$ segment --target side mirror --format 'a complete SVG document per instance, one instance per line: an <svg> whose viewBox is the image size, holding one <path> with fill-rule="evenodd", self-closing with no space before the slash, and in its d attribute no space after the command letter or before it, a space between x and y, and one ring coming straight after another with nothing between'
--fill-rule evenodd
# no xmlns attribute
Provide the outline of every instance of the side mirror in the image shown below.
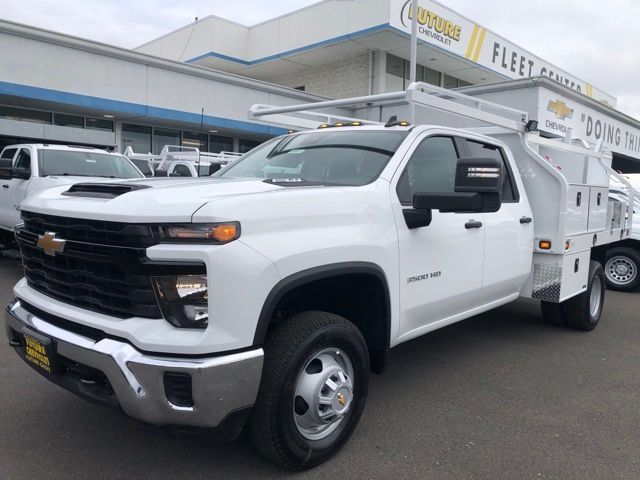
<svg viewBox="0 0 640 480"><path fill-rule="evenodd" d="M454 192L438 193L415 193L413 200L413 207L420 210L435 209L445 212L473 213L494 212L499 211L501 204L502 180L502 163L498 160L491 158L474 158L462 158L458 160L455 177Z"/></svg>
<svg viewBox="0 0 640 480"><path fill-rule="evenodd" d="M31 178L31 171L27 169L17 168L13 168L10 170L11 174L11 178L21 179L23 180L27 180Z"/></svg>
<svg viewBox="0 0 640 480"><path fill-rule="evenodd" d="M455 181L454 192L477 193L485 193L501 195L503 175L502 168L502 162L493 158L473 158L460 158L457 163Z"/></svg>

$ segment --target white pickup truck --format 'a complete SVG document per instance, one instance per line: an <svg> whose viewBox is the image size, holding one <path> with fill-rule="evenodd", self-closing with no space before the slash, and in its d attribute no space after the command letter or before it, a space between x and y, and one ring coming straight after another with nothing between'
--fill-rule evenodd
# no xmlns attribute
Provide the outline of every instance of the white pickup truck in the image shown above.
<svg viewBox="0 0 640 480"><path fill-rule="evenodd" d="M603 271L593 249L628 236L628 197L621 200L623 215L612 220L607 207L611 156L605 153L538 136L525 114L473 99L472 106L458 104L466 96L416 83L405 92L353 99L353 103L383 110L401 103L413 110L452 112L463 127L465 119L484 122L494 133L486 135L467 129L430 124L411 114L416 124L392 120L384 123L331 116L334 123L267 141L212 178L187 180L151 179L105 184L84 183L51 189L28 198L23 206L23 226L16 231L26 271L6 312L7 338L18 354L41 375L82 397L120 408L131 417L156 424L214 428L231 436L246 425L258 451L287 468L304 469L323 463L341 449L352 434L366 405L370 371L382 373L391 347L429 332L524 297L542 300L544 318L587 332L599 323L605 296ZM250 116L263 118L349 104L349 100L280 108L256 106ZM581 183L585 171L590 184Z"/></svg>
<svg viewBox="0 0 640 480"><path fill-rule="evenodd" d="M6 245L13 241L14 227L20 223L20 204L28 196L45 189L60 185L69 185L91 177L97 181L119 178L123 179L142 178L142 174L132 163L123 156L94 148L44 144L19 144L5 147L0 154L0 244Z"/></svg>
<svg viewBox="0 0 640 480"><path fill-rule="evenodd" d="M634 290L640 286L640 191L640 175L629 175L625 178L628 178L636 190L633 205L633 222L631 226L631 232L628 238L610 245L607 251L606 261L604 267L608 287L615 290L624 291L630 291ZM623 198L626 192L613 189L610 193L610 198L617 200Z"/></svg>

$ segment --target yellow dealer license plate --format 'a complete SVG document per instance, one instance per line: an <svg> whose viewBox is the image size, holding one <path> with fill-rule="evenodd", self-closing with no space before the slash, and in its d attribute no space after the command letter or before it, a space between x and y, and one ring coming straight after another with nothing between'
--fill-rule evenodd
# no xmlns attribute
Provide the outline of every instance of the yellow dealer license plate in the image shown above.
<svg viewBox="0 0 640 480"><path fill-rule="evenodd" d="M23 333L25 344L25 359L31 364L48 373L54 372L55 368L55 355L52 340L44 336L28 332L30 333Z"/></svg>

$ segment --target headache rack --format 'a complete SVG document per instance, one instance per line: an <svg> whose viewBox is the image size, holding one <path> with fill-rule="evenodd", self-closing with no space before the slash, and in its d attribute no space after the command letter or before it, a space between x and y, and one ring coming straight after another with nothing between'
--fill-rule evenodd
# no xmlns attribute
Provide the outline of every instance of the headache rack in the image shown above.
<svg viewBox="0 0 640 480"><path fill-rule="evenodd" d="M229 165L241 157L242 153L223 151L216 153L202 151L196 147L192 147L175 145L165 145L159 155L148 153L146 154L134 152L130 145L125 149L124 156L130 159L145 160L149 161L154 171L168 171L173 163L178 162L187 162L198 165L201 164L217 164L223 167Z"/></svg>
<svg viewBox="0 0 640 480"><path fill-rule="evenodd" d="M250 118L294 129L308 129L337 122L357 122L363 125L385 126L385 120L393 116L407 120L413 125L445 126L472 131L490 136L506 144L513 154L533 212L535 237L532 276L522 295L551 301L562 301L585 289L591 248L621 240L629 236L632 222L634 190L627 180L611 168L612 155L601 148L601 143L592 148L586 141L572 138L570 129L564 139L542 137L537 130L537 122L530 120L527 112L421 82L415 82L406 91L296 105L280 106L257 104L249 109ZM612 182L624 185L617 196L609 198L609 189Z"/></svg>

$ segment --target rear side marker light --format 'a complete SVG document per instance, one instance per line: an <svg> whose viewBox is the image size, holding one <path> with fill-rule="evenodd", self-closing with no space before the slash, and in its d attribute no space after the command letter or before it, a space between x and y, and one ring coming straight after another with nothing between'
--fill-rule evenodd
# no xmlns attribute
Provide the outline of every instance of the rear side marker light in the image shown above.
<svg viewBox="0 0 640 480"><path fill-rule="evenodd" d="M539 242L539 249L543 250L547 250L551 249L551 242L549 241L544 241L544 240Z"/></svg>

